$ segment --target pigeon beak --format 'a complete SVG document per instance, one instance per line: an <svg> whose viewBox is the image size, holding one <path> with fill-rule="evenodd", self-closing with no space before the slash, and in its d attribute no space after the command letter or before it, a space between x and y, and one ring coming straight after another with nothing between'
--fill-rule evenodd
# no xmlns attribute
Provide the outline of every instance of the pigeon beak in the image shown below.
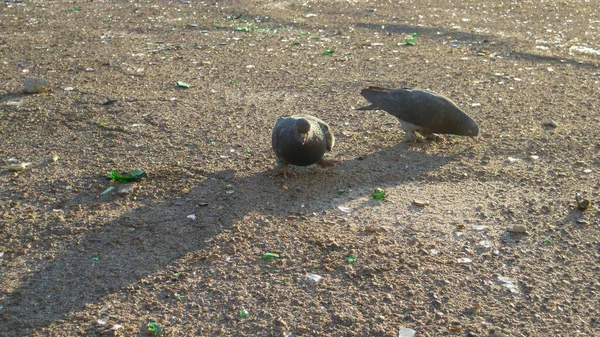
<svg viewBox="0 0 600 337"><path fill-rule="evenodd" d="M302 141L302 143L300 144L305 145L306 141L307 141L308 135L307 133L302 133L301 132L300 137Z"/></svg>

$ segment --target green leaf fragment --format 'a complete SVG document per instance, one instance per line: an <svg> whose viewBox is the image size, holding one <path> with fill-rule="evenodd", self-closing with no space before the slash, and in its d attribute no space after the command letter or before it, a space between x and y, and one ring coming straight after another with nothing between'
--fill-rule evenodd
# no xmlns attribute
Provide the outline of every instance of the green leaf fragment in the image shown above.
<svg viewBox="0 0 600 337"><path fill-rule="evenodd" d="M109 179L121 182L127 182L138 181L143 178L147 176L147 173L143 170L138 169L130 171L127 173L120 173L116 170L112 170L109 174L108 177Z"/></svg>
<svg viewBox="0 0 600 337"><path fill-rule="evenodd" d="M411 35L407 36L406 35L405 40L406 44L412 46L416 45L416 41L413 36L409 36Z"/></svg>
<svg viewBox="0 0 600 337"><path fill-rule="evenodd" d="M382 200L386 198L387 196L384 190L380 188L378 188L373 192L372 197L376 200Z"/></svg>
<svg viewBox="0 0 600 337"><path fill-rule="evenodd" d="M354 263L356 260L356 258L354 257L347 257L346 260L348 263Z"/></svg>
<svg viewBox="0 0 600 337"><path fill-rule="evenodd" d="M97 257L92 257L92 260L97 261L100 259L100 258L96 256Z"/></svg>
<svg viewBox="0 0 600 337"><path fill-rule="evenodd" d="M190 88L190 84L184 83L186 82L177 81L177 86L181 88Z"/></svg>
<svg viewBox="0 0 600 337"><path fill-rule="evenodd" d="M549 236L544 239L544 243L551 243L553 242L553 238L550 236Z"/></svg>
<svg viewBox="0 0 600 337"><path fill-rule="evenodd" d="M341 189L337 190L337 192L338 195L342 195L346 192L345 191L344 189Z"/></svg>
<svg viewBox="0 0 600 337"><path fill-rule="evenodd" d="M244 318L248 316L248 311L244 309L243 309L238 312L238 316L241 318Z"/></svg>
<svg viewBox="0 0 600 337"><path fill-rule="evenodd" d="M278 258L280 257L280 255L276 253L265 253L262 257L263 259L267 259Z"/></svg>
<svg viewBox="0 0 600 337"><path fill-rule="evenodd" d="M157 324L153 322L149 322L147 325L148 332L153 335L158 336L162 334L163 329Z"/></svg>
<svg viewBox="0 0 600 337"><path fill-rule="evenodd" d="M413 38L414 37L416 37L420 34L417 32L416 32L412 33Z"/></svg>
<svg viewBox="0 0 600 337"><path fill-rule="evenodd" d="M334 53L335 51L332 49L326 49L324 52L325 55L330 55Z"/></svg>
<svg viewBox="0 0 600 337"><path fill-rule="evenodd" d="M247 27L237 27L236 29L235 27L235 31L240 32L248 32L251 30Z"/></svg>

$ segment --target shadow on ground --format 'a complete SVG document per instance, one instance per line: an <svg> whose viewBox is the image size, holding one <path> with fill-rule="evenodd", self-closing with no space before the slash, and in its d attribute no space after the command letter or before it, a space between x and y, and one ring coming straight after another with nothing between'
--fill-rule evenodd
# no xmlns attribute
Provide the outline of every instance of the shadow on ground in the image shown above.
<svg viewBox="0 0 600 337"><path fill-rule="evenodd" d="M166 268L177 259L189 253L197 252L208 245L207 241L251 212L280 217L295 213L328 211L353 199L334 197L340 185L359 191L371 191L374 186L388 188L409 182L452 161L458 154L432 157L424 152L425 144L415 145L399 144L361 158L344 162L329 171L313 168L293 168L299 175L286 181L280 177L274 178L272 170L240 178L235 170L224 170L212 174L204 173L205 181L187 194L159 203L149 203L126 214L111 222L98 224L97 230L91 230L78 242L71 242L68 249L61 255L41 263L39 270L33 273L22 287L9 296L3 311L0 335L26 334L33 329L43 327L63 318L66 314L81 310L88 304L97 303L102 297L118 291L125 285L137 283L149 275ZM265 198L257 199L252 192L258 186L262 186ZM193 213L197 215L196 221L189 220L186 216ZM236 192L231 194L224 193L227 185ZM198 201L207 202L207 206L200 206ZM117 196L109 202L120 202ZM398 161L400 152L404 153L402 160ZM282 189L282 183L290 187L286 190ZM406 162L413 164L408 169Z"/></svg>

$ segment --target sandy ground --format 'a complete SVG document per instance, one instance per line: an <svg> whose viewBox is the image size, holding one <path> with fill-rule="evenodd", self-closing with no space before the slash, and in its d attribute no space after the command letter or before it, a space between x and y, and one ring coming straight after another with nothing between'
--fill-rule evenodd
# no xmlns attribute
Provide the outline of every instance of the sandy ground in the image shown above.
<svg viewBox="0 0 600 337"><path fill-rule="evenodd" d="M397 336L401 328L415 329L417 336L600 336L600 235L599 231L600 109L600 4L596 1L305 1L20 1L0 3L0 275L0 336L146 336L152 321L166 336ZM450 97L479 124L482 140L447 135L445 141L403 144L398 120L384 112L352 110L367 103L358 93L367 85L429 89ZM342 162L332 169L293 167L294 178L274 177L275 158L269 143L276 118L299 113L310 113L328 122L338 140L329 157ZM105 178L112 169L124 171L146 169L148 177L132 184L119 184ZM50 80L51 91L32 95L22 94L26 75ZM575 193L593 202L585 212L576 208ZM23 161L32 165L16 173L5 168ZM385 201L372 199L375 188L385 189ZM279 253L279 258L263 259L264 253ZM406 45L406 36L415 38L415 46ZM187 88L177 87L177 80L191 85ZM317 282L306 275L322 276Z"/></svg>

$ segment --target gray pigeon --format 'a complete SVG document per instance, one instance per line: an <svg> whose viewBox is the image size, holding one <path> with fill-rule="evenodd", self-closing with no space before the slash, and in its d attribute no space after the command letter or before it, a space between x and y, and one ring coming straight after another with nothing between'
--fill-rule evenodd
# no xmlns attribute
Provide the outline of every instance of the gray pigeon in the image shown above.
<svg viewBox="0 0 600 337"><path fill-rule="evenodd" d="M428 139L437 138L432 134L453 134L474 137L478 135L479 131L478 125L449 99L433 92L407 89L398 89L394 90L376 87L370 87L361 91L361 95L368 100L371 104L356 110L383 110L398 118L405 133L404 142L415 141L419 139L415 132L417 131Z"/></svg>
<svg viewBox="0 0 600 337"><path fill-rule="evenodd" d="M282 168L281 172L287 179L287 170L289 165L308 166L315 163L324 168L332 167L338 162L334 160L329 160L323 158L325 152L331 150L334 145L335 140L328 125L320 119L309 115L295 115L297 116L283 117L278 119L273 130L272 137L272 146L277 158L278 166Z"/></svg>

